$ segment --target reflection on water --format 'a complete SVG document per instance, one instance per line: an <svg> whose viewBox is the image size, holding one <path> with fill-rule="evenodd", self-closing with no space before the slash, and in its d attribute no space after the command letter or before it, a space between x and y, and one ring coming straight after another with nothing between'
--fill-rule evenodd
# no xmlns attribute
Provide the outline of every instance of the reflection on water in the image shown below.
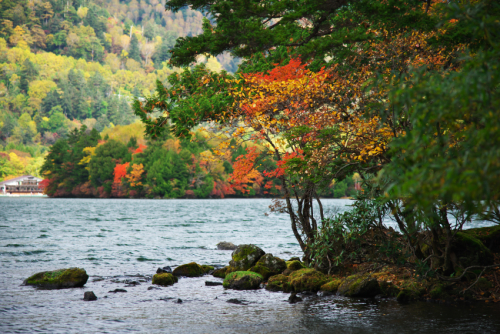
<svg viewBox="0 0 500 334"><path fill-rule="evenodd" d="M470 306L452 306L421 302L402 305L391 299L379 300L360 300L337 297L304 296L304 302L292 305L287 302L288 294L268 292L264 290L250 291L225 290L220 286L205 286L205 280L222 281L210 276L199 278L184 278L172 287L150 289L152 276L158 266L173 266L193 261L203 264L226 265L230 258L230 252L216 250L215 245L220 241L257 244L267 252L286 259L300 254L300 250L291 232L287 215L265 215L270 200L112 200L25 198L0 198L0 332L105 332L276 333L399 333L403 332L426 333L493 333L500 328L500 307L477 304ZM91 276L84 289L53 290L46 291L20 286L23 279L36 272L73 266L84 267ZM99 298L96 302L83 302L83 292L93 290ZM326 200L325 206L345 206L348 200ZM126 289L127 293L109 293L117 288ZM241 304L228 303L229 299L237 299Z"/></svg>

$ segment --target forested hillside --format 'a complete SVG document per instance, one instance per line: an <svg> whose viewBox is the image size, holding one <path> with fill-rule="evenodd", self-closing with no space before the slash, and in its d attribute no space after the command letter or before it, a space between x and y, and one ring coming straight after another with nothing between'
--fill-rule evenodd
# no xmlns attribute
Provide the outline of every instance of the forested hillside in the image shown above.
<svg viewBox="0 0 500 334"><path fill-rule="evenodd" d="M0 7L0 180L27 173L38 175L46 149L60 138L66 138L69 132L84 125L90 130L95 129L99 132L117 125L126 125L136 121L129 105L133 97L148 95L155 90L156 80L165 81L168 75L178 70L167 66L169 52L178 37L200 34L203 17L201 13L188 8L176 13L165 10L164 3L154 0L133 1L103 0L2 0ZM235 71L238 62L225 53L217 58L200 57L199 62L205 62L213 71Z"/></svg>

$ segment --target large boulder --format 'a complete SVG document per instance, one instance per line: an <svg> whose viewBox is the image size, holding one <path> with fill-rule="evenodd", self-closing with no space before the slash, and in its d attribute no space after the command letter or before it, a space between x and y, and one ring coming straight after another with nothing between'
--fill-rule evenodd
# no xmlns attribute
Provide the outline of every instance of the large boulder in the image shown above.
<svg viewBox="0 0 500 334"><path fill-rule="evenodd" d="M484 266L493 264L494 260L494 257L491 251L477 238L471 234L462 232L457 232L452 247L452 251L455 253L461 264L464 268L469 266L478 265L482 265Z"/></svg>
<svg viewBox="0 0 500 334"><path fill-rule="evenodd" d="M278 291L289 292L292 290L288 281L288 277L282 274L277 274L279 275L271 276L269 279L266 286L266 290L271 291Z"/></svg>
<svg viewBox="0 0 500 334"><path fill-rule="evenodd" d="M292 289L296 292L301 292L306 291L315 292L319 291L320 287L328 281L328 278L322 273L314 269L310 268L305 268L292 272L289 276L289 283Z"/></svg>
<svg viewBox="0 0 500 334"><path fill-rule="evenodd" d="M178 278L172 274L168 273L159 273L161 274L156 274L154 275L152 280L152 284L163 286L168 286L172 285L177 282L178 282Z"/></svg>
<svg viewBox="0 0 500 334"><path fill-rule="evenodd" d="M256 264L249 269L250 271L258 273L263 276L264 280L266 280L270 277L282 273L286 268L287 270L286 262L278 257L275 257L269 253L264 255L258 260Z"/></svg>
<svg viewBox="0 0 500 334"><path fill-rule="evenodd" d="M487 227L464 230L463 233L469 234L478 239L491 251L497 253L495 252L500 252L500 224L495 226Z"/></svg>
<svg viewBox="0 0 500 334"><path fill-rule="evenodd" d="M247 290L258 289L263 280L262 276L256 273L247 271L237 271L228 274L224 280L223 285L226 288L240 290Z"/></svg>
<svg viewBox="0 0 500 334"><path fill-rule="evenodd" d="M232 259L229 263L232 268L236 271L246 271L256 264L257 262L265 253L262 249L254 245L250 244L244 244L239 246L232 252Z"/></svg>
<svg viewBox="0 0 500 334"><path fill-rule="evenodd" d="M173 270L172 274L175 276L195 277L199 277L203 275L204 275L204 270L201 266L194 262L193 262L179 266Z"/></svg>
<svg viewBox="0 0 500 334"><path fill-rule="evenodd" d="M324 284L320 287L320 291L323 291L328 292L332 294L336 293L338 289L342 282L343 281L339 279L335 279L331 281Z"/></svg>
<svg viewBox="0 0 500 334"><path fill-rule="evenodd" d="M338 288L338 294L343 296L354 297L373 297L381 293L381 290L378 282L376 278L372 277L372 275L368 273L369 274L355 275L351 276L345 279L342 283Z"/></svg>
<svg viewBox="0 0 500 334"><path fill-rule="evenodd" d="M234 250L238 247L236 245L230 242L219 242L217 245L217 249L220 250Z"/></svg>
<svg viewBox="0 0 500 334"><path fill-rule="evenodd" d="M28 285L35 286L41 289L60 289L67 288L82 287L87 281L89 277L84 269L80 268L70 268L66 269L60 269L52 271L41 272L34 275L30 277L23 282L24 285Z"/></svg>

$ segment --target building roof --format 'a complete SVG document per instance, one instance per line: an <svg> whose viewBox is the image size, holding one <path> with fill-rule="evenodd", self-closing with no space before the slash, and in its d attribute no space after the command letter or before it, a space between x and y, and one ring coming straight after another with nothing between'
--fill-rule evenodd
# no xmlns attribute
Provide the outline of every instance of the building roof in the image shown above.
<svg viewBox="0 0 500 334"><path fill-rule="evenodd" d="M22 181L26 179L31 178L35 179L39 182L43 180L43 179L29 175L24 175L15 178L0 182L0 186L6 185L10 185L17 182Z"/></svg>

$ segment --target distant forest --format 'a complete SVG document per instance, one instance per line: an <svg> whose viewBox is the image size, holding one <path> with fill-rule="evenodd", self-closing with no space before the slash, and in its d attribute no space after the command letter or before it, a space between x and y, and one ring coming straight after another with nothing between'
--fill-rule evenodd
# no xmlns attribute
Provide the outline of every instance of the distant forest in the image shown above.
<svg viewBox="0 0 500 334"><path fill-rule="evenodd" d="M137 1L29 0L3 0L0 4L0 179L26 173L39 175L44 153L59 138L65 138L72 129L79 129L84 123L89 130L94 129L100 132L116 125L126 125L136 121L129 105L133 97L148 95L155 90L156 80L165 81L168 75L178 70L167 66L166 62L170 56L169 51L174 45L176 38L200 33L203 16L200 12L187 9L175 14L165 10L164 3L156 0ZM224 70L235 71L239 61L226 54L208 59L201 56L200 60L216 71Z"/></svg>

